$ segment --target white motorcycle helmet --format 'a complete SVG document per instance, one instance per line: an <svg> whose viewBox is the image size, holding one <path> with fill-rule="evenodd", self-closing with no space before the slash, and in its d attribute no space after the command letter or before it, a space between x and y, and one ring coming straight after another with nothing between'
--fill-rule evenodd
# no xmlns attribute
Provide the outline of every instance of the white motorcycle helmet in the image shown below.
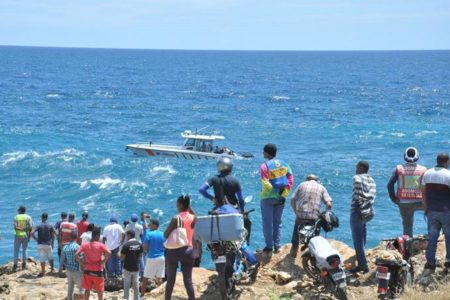
<svg viewBox="0 0 450 300"><path fill-rule="evenodd" d="M405 150L404 155L404 159L406 162L413 163L417 162L419 159L419 153L417 149L413 147L409 147Z"/></svg>
<svg viewBox="0 0 450 300"><path fill-rule="evenodd" d="M223 156L217 159L217 168L218 172L222 173L223 172L231 172L233 168L233 164L232 160L228 157Z"/></svg>

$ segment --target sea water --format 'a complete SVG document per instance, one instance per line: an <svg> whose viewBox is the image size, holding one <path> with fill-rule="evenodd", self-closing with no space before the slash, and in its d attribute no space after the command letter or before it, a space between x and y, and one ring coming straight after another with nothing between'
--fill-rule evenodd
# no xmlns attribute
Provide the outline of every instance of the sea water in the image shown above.
<svg viewBox="0 0 450 300"><path fill-rule="evenodd" d="M0 242L0 263L13 258L13 218L19 205L23 204L37 224L41 212L49 212L51 224L57 221L61 211L75 211L78 219L84 209L89 210L91 221L102 226L107 225L110 215L116 214L121 223L134 212L145 211L160 219L163 230L175 212L176 198L183 193L191 195L193 208L200 214L206 214L211 207L210 201L201 197L197 191L207 178L215 174L215 162L136 157L124 150L126 144L140 142L179 144L183 130L207 127L203 132L226 135L223 144L237 151L248 151L255 155L254 160L235 160L234 173L241 181L248 209L255 208L251 248L264 247L259 206L259 167L262 161L262 147L269 142L277 144L280 158L291 164L297 186L309 173L316 173L331 195L341 226L327 236L351 244L349 221L352 181L357 161L364 158L370 162L370 172L377 183L376 216L368 225L368 246L375 246L380 239L401 235L402 229L398 208L389 200L386 185L395 166L403 161L403 151L408 145L419 148L422 163L429 167L434 165L436 154L441 151L450 151L450 51L400 52L234 52L212 51L165 51L0 47L0 228L3 238ZM282 243L290 242L295 215L287 204L283 216ZM415 216L414 232L419 233L427 232L422 213ZM36 256L36 243L32 240L30 254Z"/></svg>

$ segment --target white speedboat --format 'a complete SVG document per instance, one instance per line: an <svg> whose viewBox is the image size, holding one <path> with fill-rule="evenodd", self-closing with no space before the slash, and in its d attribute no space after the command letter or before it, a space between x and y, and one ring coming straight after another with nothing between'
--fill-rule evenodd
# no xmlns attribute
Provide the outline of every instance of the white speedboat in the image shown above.
<svg viewBox="0 0 450 300"><path fill-rule="evenodd" d="M152 143L153 142L148 143L130 144L126 146L126 150L129 150L136 155L144 156L169 157L198 160L199 159L216 159L223 156L234 158L251 158L254 156L250 153L237 153L226 147L220 147L213 144L217 140L224 140L224 136L214 135L209 135L193 133L189 130L185 130L181 135L184 139L184 143L180 146L156 144Z"/></svg>

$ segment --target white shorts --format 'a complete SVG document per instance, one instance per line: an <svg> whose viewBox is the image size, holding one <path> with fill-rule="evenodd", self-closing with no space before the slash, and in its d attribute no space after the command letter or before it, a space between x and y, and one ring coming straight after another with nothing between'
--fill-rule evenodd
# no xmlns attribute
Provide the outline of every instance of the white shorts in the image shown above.
<svg viewBox="0 0 450 300"><path fill-rule="evenodd" d="M39 256L39 260L41 263L45 263L47 259L49 260L53 260L52 247L49 245L44 245L40 244L37 248Z"/></svg>
<svg viewBox="0 0 450 300"><path fill-rule="evenodd" d="M154 258L147 258L145 266L144 275L145 278L149 279L160 278L164 278L165 276L165 258L163 255L162 257Z"/></svg>

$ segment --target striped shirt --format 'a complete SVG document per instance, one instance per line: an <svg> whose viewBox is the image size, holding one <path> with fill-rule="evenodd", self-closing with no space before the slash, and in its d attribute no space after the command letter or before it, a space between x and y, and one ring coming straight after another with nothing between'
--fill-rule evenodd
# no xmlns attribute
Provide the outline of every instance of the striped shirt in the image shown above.
<svg viewBox="0 0 450 300"><path fill-rule="evenodd" d="M296 214L299 219L304 220L315 220L319 217L320 213L320 208L321 202L325 203L332 202L332 200L324 186L314 180L310 180L303 182L299 185L294 193L292 200L299 204L296 205Z"/></svg>
<svg viewBox="0 0 450 300"><path fill-rule="evenodd" d="M352 198L351 211L353 212L357 211L361 212L361 209L367 208L368 206L372 206L375 200L376 196L376 186L375 182L372 177L368 174L358 174L353 177Z"/></svg>
<svg viewBox="0 0 450 300"><path fill-rule="evenodd" d="M437 166L426 172L422 179L422 186L426 186L426 196L427 206L428 210L433 211L450 211L450 170Z"/></svg>
<svg viewBox="0 0 450 300"><path fill-rule="evenodd" d="M78 250L81 247L75 242L77 241L71 241L71 242L63 247L62 258L62 264L66 266L67 270L72 271L79 271L79 264L76 260L75 255Z"/></svg>

